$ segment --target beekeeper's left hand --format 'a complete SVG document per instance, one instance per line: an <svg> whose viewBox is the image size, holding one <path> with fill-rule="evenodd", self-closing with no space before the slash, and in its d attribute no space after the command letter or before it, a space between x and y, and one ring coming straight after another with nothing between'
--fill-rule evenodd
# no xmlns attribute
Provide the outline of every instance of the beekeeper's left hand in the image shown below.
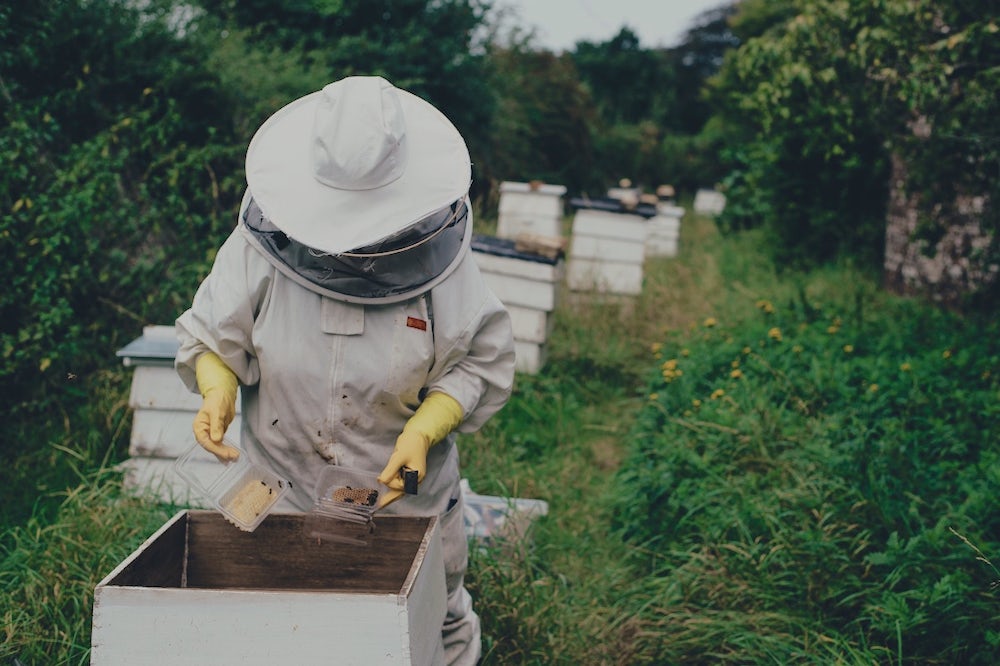
<svg viewBox="0 0 1000 666"><path fill-rule="evenodd" d="M430 448L446 437L451 431L461 423L463 416L463 410L460 404L452 397L442 392L433 392L428 395L407 422L402 432L397 438L394 450L378 479L383 484L390 488L390 492L384 494L380 506L385 506L399 499L404 493L404 481L400 473L404 467L417 473L418 484L425 478L427 471L427 454Z"/></svg>

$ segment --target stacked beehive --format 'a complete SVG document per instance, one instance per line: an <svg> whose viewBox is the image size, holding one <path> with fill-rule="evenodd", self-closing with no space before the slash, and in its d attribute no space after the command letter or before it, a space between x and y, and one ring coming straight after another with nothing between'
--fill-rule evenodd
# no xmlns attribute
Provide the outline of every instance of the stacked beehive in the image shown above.
<svg viewBox="0 0 1000 666"><path fill-rule="evenodd" d="M702 214L714 216L720 215L724 210L726 203L726 198L724 194L713 189L702 188L697 191L693 205L695 212Z"/></svg>
<svg viewBox="0 0 1000 666"><path fill-rule="evenodd" d="M201 405L201 396L188 390L172 365L179 345L174 326L146 326L141 336L116 352L125 365L134 368L128 406L133 410L133 421L129 447L129 459L123 463L125 488L134 492L150 492L155 496L168 501L188 498L191 492L173 470L174 462L194 444L192 425L195 416ZM237 399L237 415L227 432L227 436L238 444L240 429L240 401Z"/></svg>
<svg viewBox="0 0 1000 666"><path fill-rule="evenodd" d="M473 238L472 246L473 254L487 283L510 313L514 332L517 371L531 374L537 373L544 364L547 339L551 331L559 286L563 278L564 262L561 252L542 254L519 249L517 241L478 235Z"/></svg>
<svg viewBox="0 0 1000 666"><path fill-rule="evenodd" d="M650 218L646 248L646 257L675 257L678 253L681 222L685 209L670 202L658 202L656 206L656 215Z"/></svg>
<svg viewBox="0 0 1000 666"><path fill-rule="evenodd" d="M528 183L518 182L501 182L498 209L497 237L514 239L523 234L531 234L540 236L555 237L561 236L561 225L563 214L563 197L566 191L565 186L542 183L534 181Z"/></svg>
<svg viewBox="0 0 1000 666"><path fill-rule="evenodd" d="M573 219L567 270L567 284L572 291L588 291L616 295L638 295L642 290L643 264L649 229L648 219L655 215L655 207L642 204L626 207L616 199L574 199L570 203L577 209Z"/></svg>

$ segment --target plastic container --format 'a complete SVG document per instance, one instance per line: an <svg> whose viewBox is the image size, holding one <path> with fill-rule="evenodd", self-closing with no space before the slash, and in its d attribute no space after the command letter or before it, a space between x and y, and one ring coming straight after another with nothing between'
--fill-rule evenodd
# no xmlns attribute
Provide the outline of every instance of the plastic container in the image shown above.
<svg viewBox="0 0 1000 666"><path fill-rule="evenodd" d="M378 508L381 495L389 489L377 480L378 473L337 465L328 465L322 471L316 486L314 505L306 517L304 527L308 536L318 539L365 545L374 529L373 515Z"/></svg>
<svg viewBox="0 0 1000 666"><path fill-rule="evenodd" d="M176 473L207 502L233 524L245 532L253 532L274 508L289 489L289 483L267 468L251 461L244 451L236 461L224 463L196 443L185 454L178 458L174 465ZM241 450L228 440L223 440L226 444Z"/></svg>

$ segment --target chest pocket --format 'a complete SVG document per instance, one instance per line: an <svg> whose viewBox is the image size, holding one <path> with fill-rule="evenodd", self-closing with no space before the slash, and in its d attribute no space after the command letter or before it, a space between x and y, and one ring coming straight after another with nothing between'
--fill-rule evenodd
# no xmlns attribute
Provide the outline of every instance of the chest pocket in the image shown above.
<svg viewBox="0 0 1000 666"><path fill-rule="evenodd" d="M367 306L342 302L327 298L322 298L322 329L324 333L342 337L336 357L343 366L337 374L341 379L358 387L366 385L392 396L411 407L419 404L421 389L428 383L428 375L434 360L433 329L432 313L426 296L399 304Z"/></svg>
<svg viewBox="0 0 1000 666"><path fill-rule="evenodd" d="M336 301L329 298L322 298L322 329L324 333L339 335L361 335L364 331L364 306Z"/></svg>
<svg viewBox="0 0 1000 666"><path fill-rule="evenodd" d="M421 401L420 392L428 382L428 376L434 360L434 344L433 317L428 303L429 299L425 296L406 303L394 314L394 328L389 373L386 379L385 391L396 396L404 403L414 407Z"/></svg>

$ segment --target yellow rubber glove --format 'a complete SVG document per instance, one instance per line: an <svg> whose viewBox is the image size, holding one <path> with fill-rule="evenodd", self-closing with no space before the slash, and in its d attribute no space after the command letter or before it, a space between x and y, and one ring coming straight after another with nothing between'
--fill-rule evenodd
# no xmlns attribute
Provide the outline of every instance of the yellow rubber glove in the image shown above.
<svg viewBox="0 0 1000 666"><path fill-rule="evenodd" d="M378 508L386 506L404 496L404 483L399 471L404 467L417 472L418 484L425 478L427 471L427 454L430 448L442 440L461 423L464 415L462 406L453 398L444 392L431 392L424 400L407 422L396 441L394 451L384 469L378 477L379 481L390 488L390 492L384 494Z"/></svg>
<svg viewBox="0 0 1000 666"><path fill-rule="evenodd" d="M196 378L199 389L203 397L203 403L194 420L193 427L195 438L201 446L214 455L222 462L235 461L239 456L239 451L233 447L223 444L223 438L228 427L235 417L238 379L229 367L213 352L206 352L199 356L196 362Z"/></svg>

